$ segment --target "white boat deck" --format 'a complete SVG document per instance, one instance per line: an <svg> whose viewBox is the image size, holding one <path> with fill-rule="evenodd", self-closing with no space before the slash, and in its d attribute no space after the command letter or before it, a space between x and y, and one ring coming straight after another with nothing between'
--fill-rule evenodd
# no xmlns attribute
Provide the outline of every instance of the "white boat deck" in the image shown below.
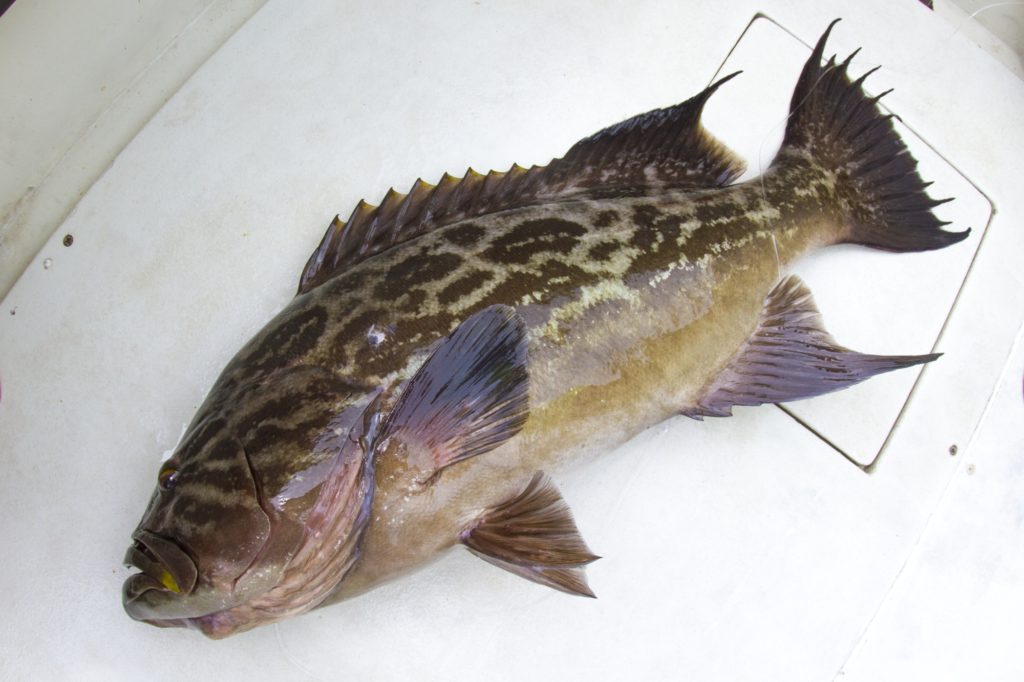
<svg viewBox="0 0 1024 682"><path fill-rule="evenodd" d="M422 6L269 0L193 74L119 153L8 292L0 309L0 534L6 617L0 623L0 679L146 679L601 680L1024 680L1024 541L1024 276L1020 267L1024 249L1024 83L945 18L915 2L739 0L729 3L434 3ZM730 420L671 420L558 482L589 545L604 557L589 570L598 600L574 599L515 577L460 551L364 597L216 643L184 630L159 630L131 621L120 608L121 559L155 482L157 469L226 360L292 296L303 264L334 214L448 172L544 163L586 134L625 117L690 97L720 73L745 70L709 103L705 123L758 171L779 144L793 83L813 41L839 15L828 50L843 56L862 45L854 70L883 66L868 82L870 92L896 88L886 99L936 196L957 198L937 210L953 229L973 228L971 239L940 252L896 255L852 247L826 249L798 265L835 337L850 348L877 353L945 353L932 365L879 377L846 392L780 407L740 408Z"/></svg>

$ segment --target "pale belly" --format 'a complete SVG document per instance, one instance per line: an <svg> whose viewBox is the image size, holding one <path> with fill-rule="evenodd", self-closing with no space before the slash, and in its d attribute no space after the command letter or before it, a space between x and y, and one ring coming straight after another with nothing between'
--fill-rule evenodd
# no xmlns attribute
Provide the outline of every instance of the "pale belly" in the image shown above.
<svg viewBox="0 0 1024 682"><path fill-rule="evenodd" d="M518 494L537 470L552 474L595 458L695 403L705 385L719 373L754 328L765 297L778 280L785 262L779 260L778 236L764 230L720 257L642 276L646 280L632 283L633 296L600 295L585 313L562 325L544 318L533 304L517 307L530 328L530 416L522 432L497 449L447 468L437 480L423 490L410 487L401 467L385 461L377 462L377 480L371 520L362 546L361 559L322 606L354 596L429 562L459 542L459 534L484 510ZM814 245L809 239L788 239L784 253L787 262Z"/></svg>

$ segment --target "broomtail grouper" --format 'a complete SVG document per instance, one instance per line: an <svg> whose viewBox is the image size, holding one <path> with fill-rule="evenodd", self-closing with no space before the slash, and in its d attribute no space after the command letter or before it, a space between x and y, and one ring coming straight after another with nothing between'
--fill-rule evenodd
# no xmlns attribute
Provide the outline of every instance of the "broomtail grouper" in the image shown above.
<svg viewBox="0 0 1024 682"><path fill-rule="evenodd" d="M122 600L129 616L155 625L193 627L216 639L352 597L422 565L459 543L498 567L566 593L593 597L584 569L594 559L548 473L611 448L672 415L728 416L733 407L790 401L842 389L879 373L933 361L938 355L876 356L845 349L826 332L807 287L796 276L779 277L786 267L811 250L843 242L898 252L932 250L960 242L969 232L944 232L912 158L889 119L847 74L850 60L822 62L826 30L799 76L781 149L769 168L751 183L730 184L744 170L742 161L702 128L699 117L707 100L732 74L679 105L644 113L587 137L550 165L416 183L407 195L391 190L377 207L361 202L346 223L335 219L302 274L297 295L226 367L158 476L157 486L124 560L141 570L125 581Z"/></svg>

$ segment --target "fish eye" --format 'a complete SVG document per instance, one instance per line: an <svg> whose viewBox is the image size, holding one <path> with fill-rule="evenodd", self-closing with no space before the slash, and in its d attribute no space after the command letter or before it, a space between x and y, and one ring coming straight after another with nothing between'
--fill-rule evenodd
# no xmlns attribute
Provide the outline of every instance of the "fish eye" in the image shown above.
<svg viewBox="0 0 1024 682"><path fill-rule="evenodd" d="M162 469L158 476L158 485L162 491L168 491L174 488L177 479L178 473L177 469L170 467Z"/></svg>

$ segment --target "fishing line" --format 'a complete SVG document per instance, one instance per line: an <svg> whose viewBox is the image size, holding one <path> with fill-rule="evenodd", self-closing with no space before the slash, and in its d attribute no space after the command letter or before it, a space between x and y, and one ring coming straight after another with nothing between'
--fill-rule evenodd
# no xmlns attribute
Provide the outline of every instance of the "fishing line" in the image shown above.
<svg viewBox="0 0 1024 682"><path fill-rule="evenodd" d="M777 278L781 280L783 275L776 237L774 233L770 233L774 250L775 257L777 268Z"/></svg>
<svg viewBox="0 0 1024 682"><path fill-rule="evenodd" d="M1019 1L1012 1L993 3L985 6L977 10L969 15L969 18L974 18L980 14L990 9L1002 6L1019 5L1024 5L1024 2L1017 0Z"/></svg>
<svg viewBox="0 0 1024 682"><path fill-rule="evenodd" d="M762 192L762 199L767 200L764 183L764 174L767 169L764 160L764 148L769 138L773 137L780 127L785 126L793 115L806 101L810 95L818 86L824 76L828 73L830 69L822 72L818 79L810 88L807 95L790 111L767 130L758 147L757 161L758 175ZM986 5L968 14L962 19L956 22L954 18L942 15L942 18L954 24L954 30L947 36L939 41L936 50L941 49L942 45L953 38L969 25L969 21L990 10L1007 6L1024 6L1024 0L1005 0ZM878 65L874 63L866 64L852 58L850 65L863 66L867 65L874 69ZM859 53L859 47L849 56L853 57ZM789 33L784 27L773 21L780 28ZM837 64L830 68L838 68ZM735 45L730 53L735 50ZM813 45L807 46L813 49Z"/></svg>
<svg viewBox="0 0 1024 682"><path fill-rule="evenodd" d="M769 203L767 197L765 185L765 173L766 169L763 162L763 150L768 138L773 136L780 127L786 125L795 112L801 108L828 73L839 66L833 65L823 71L808 90L806 95L781 119L776 122L765 134L762 138L758 148L758 179L762 201L762 208L767 207ZM777 277L781 280L783 272L776 236L774 232L770 232L777 270Z"/></svg>
<svg viewBox="0 0 1024 682"><path fill-rule="evenodd" d="M933 49L933 53L938 52L944 44L956 36L969 26L980 15L992 9L1010 6L1024 6L1024 1L1020 0L1006 1L988 4L968 14L961 8L962 16L948 16L944 12L941 16L954 26L954 30L938 42L937 46ZM982 30L999 45L1018 57L1019 68L1024 68L1024 54L1019 53L1013 45L1008 44L979 22L975 22L975 28ZM982 46L983 50L1013 71L1013 66L1007 63L1001 50L987 50ZM966 39L980 48L981 44L969 35L965 35ZM1024 78L1024 73L1017 72L1017 76Z"/></svg>
<svg viewBox="0 0 1024 682"><path fill-rule="evenodd" d="M794 114L798 110L801 108L808 99L813 91L818 87L824 77L837 66L833 66L823 71L809 89L803 99L794 107L780 120L775 123L763 136L758 149L758 176L763 202L767 205L767 197L764 182L764 176L766 169L763 163L763 151L766 141L770 137L777 131L780 126L784 126Z"/></svg>
<svg viewBox="0 0 1024 682"><path fill-rule="evenodd" d="M992 3L982 7L967 16L967 20L974 19L979 15L988 10L1004 6L1017 6L1024 5L1024 1L1017 0L1015 1L1008 1ZM953 32L944 40L948 40L954 36L968 23L965 19L958 24Z"/></svg>
<svg viewBox="0 0 1024 682"><path fill-rule="evenodd" d="M768 205L765 176L775 158L773 157L767 164L764 159L764 150L769 139L776 137L780 129L784 131L788 123L795 113L803 107L813 92L820 86L823 79L832 69L839 68L842 61L823 70L802 99L791 107L789 111L766 130L758 145L757 158L757 177L762 201L764 206ZM967 26L969 22L985 12L996 8L1008 6L1024 6L1024 0L1007 1L990 3L972 12L958 22L946 16L942 17L954 25L954 30L939 42L937 49L953 38ZM860 71L860 67L868 66L872 70L879 66L873 63L867 64L855 59L861 48L856 48L848 58L850 66L857 67L854 71ZM772 233L772 243L780 278L781 276L781 262L776 237ZM898 115L885 107L881 107L899 121ZM789 33L784 27L773 21L780 28ZM865 88L865 94L870 95L870 91ZM737 48L734 44L730 54Z"/></svg>
<svg viewBox="0 0 1024 682"><path fill-rule="evenodd" d="M327 682L325 678L315 674L307 668L294 656L288 651L283 638L279 622L275 622L273 626L279 648L285 659L296 668L310 678L322 682Z"/></svg>

